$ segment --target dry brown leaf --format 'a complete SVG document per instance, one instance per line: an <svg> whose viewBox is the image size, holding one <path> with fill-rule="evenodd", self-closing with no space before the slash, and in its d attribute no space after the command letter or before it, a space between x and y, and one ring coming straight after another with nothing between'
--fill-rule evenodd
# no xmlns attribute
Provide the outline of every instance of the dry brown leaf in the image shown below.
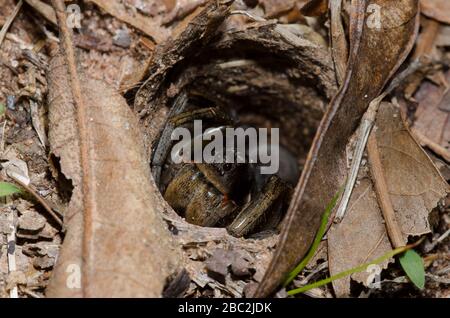
<svg viewBox="0 0 450 318"><path fill-rule="evenodd" d="M265 277L255 296L267 296L278 286L291 269L295 267L306 253L314 238L326 206L344 183L346 171L345 162L345 151L346 145L357 126L370 101L378 96L386 83L404 61L412 47L417 33L419 17L417 0L388 1L382 0L371 1L360 0L352 2L354 6L350 19L350 54L346 78L340 91L331 103L318 130L306 164L290 205L282 231L280 241ZM368 27L366 23L366 9L369 4L376 4L382 7L381 14L381 28Z"/></svg>
<svg viewBox="0 0 450 318"><path fill-rule="evenodd" d="M403 122L399 111L394 105L383 103L377 118L377 127L376 136L380 150L381 160L392 203L406 243L409 235L416 236L431 232L428 220L428 213L437 206L437 202L447 194L449 187L433 164L428 156L413 138Z"/></svg>
<svg viewBox="0 0 450 318"><path fill-rule="evenodd" d="M434 19L444 23L450 24L450 1L446 0L420 0L421 10L422 13L427 16Z"/></svg>
<svg viewBox="0 0 450 318"><path fill-rule="evenodd" d="M154 17L148 17L138 12L129 12L125 6L119 1L101 0L89 0L104 10L109 14L126 23L134 27L150 37L157 43L161 43L165 41L170 34L169 30L161 26L161 21L159 21Z"/></svg>
<svg viewBox="0 0 450 318"><path fill-rule="evenodd" d="M66 26L63 1L53 0L61 30L61 52L52 61L49 73L49 110L50 128L49 139L53 154L60 158L62 173L73 182L73 194L65 215L66 235L47 293L50 297L160 297L167 277L176 268L177 256L168 231L155 207L155 199L150 193L148 159L144 154L141 134L138 129L138 122L122 97L101 82L92 80L77 73L71 35Z"/></svg>
<svg viewBox="0 0 450 318"><path fill-rule="evenodd" d="M381 212L378 206L377 199L372 183L366 172L360 174L363 178L353 191L345 218L338 224L333 224L328 233L328 255L330 275L334 275L341 272L365 263L383 255L392 248L387 235ZM351 278L357 281L365 283L370 273L362 272L333 282L333 287L337 297L345 297L350 295L350 282ZM379 265L386 268L388 262Z"/></svg>
<svg viewBox="0 0 450 318"><path fill-rule="evenodd" d="M395 218L403 233L403 243L406 244L409 236L418 236L430 232L430 226L428 220L428 215L446 195L449 188L427 155L413 138L403 122L399 111L393 104L383 103L380 108L376 124L376 137L379 148L381 160L390 198L395 211ZM360 173L361 181L354 189L346 216L340 224L333 224L328 235L329 265L331 276L382 256L393 248L390 243L382 215L372 183L368 177L367 168L363 167ZM350 296L350 277L343 278L332 283L337 297ZM370 272L363 272L350 276L357 281L365 284ZM388 262L379 265L386 269Z"/></svg>
<svg viewBox="0 0 450 318"><path fill-rule="evenodd" d="M415 99L420 103L415 114L416 120L414 123L414 128L430 139L448 150L450 149L450 112L445 110L450 104L450 90L446 91L446 87L440 87L429 82L424 82L415 96ZM446 80L450 82L450 70L446 75Z"/></svg>

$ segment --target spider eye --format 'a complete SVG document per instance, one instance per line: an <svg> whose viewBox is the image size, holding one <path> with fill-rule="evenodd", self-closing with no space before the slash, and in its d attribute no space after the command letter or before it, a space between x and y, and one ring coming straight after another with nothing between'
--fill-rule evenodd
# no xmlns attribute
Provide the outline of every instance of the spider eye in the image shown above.
<svg viewBox="0 0 450 318"><path fill-rule="evenodd" d="M226 173L227 172L231 170L232 168L232 164L226 163L228 164L224 164L223 169Z"/></svg>

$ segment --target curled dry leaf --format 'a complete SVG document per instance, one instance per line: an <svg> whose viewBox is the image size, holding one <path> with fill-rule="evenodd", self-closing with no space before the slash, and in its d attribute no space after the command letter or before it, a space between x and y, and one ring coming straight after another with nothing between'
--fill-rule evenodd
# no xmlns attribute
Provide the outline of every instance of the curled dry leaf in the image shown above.
<svg viewBox="0 0 450 318"><path fill-rule="evenodd" d="M74 184L73 194L65 215L66 236L47 292L48 296L59 297L160 297L166 278L175 268L178 259L166 226L157 212L154 203L155 198L149 193L149 172L137 121L123 98L101 82L92 80L77 71L70 31L66 27L63 1L54 0L54 4L59 22L62 46L59 53L52 61L49 73L49 110L50 130L49 137L52 153L60 159L62 172Z"/></svg>
<svg viewBox="0 0 450 318"><path fill-rule="evenodd" d="M280 240L264 280L257 291L255 296L267 296L279 285L288 272L296 266L306 253L313 240L320 223L321 217L326 207L344 183L346 173L345 160L345 151L346 145L356 128L370 101L377 97L387 82L403 62L413 45L417 33L419 17L417 0L388 1L382 0L371 1L359 0L352 2L354 6L350 16L350 52L347 73L340 91L332 101L322 121L317 133L301 178L297 186L286 217ZM380 5L380 29L366 22L366 9L369 4Z"/></svg>
<svg viewBox="0 0 450 318"><path fill-rule="evenodd" d="M420 0L421 12L425 15L438 21L445 23L450 24L450 1L446 0Z"/></svg>
<svg viewBox="0 0 450 318"><path fill-rule="evenodd" d="M403 246L407 241L409 236L418 236L430 232L430 226L428 220L428 215L449 192L449 187L427 155L414 139L410 133L401 117L400 111L393 104L383 103L377 116L376 129L376 137L385 179L388 187L389 196L395 211L395 218L401 229L403 238ZM329 264L330 274L334 275L342 271L352 268L383 255L392 249L374 188L367 172L367 168L363 167L360 172L361 181L354 189L346 216L340 224L333 224L328 236ZM337 296L348 296L350 292L350 276L332 283ZM365 284L370 272L364 272L351 275L352 279ZM388 262L379 265L385 269Z"/></svg>

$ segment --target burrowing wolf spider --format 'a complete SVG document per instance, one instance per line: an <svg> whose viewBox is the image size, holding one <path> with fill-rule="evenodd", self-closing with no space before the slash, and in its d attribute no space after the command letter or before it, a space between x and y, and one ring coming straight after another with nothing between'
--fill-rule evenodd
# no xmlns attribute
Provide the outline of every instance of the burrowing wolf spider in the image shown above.
<svg viewBox="0 0 450 318"><path fill-rule="evenodd" d="M194 95L188 97L186 93L182 93L175 100L169 114L168 119L154 148L152 162L152 173L165 199L177 213L186 218L189 223L207 227L226 227L231 235L238 237L276 228L282 218L282 214L291 192L291 187L276 175L261 176L258 164L240 163L202 163L186 162L179 164L174 163L170 155L174 146L171 136L176 127L182 127L193 130L194 120L201 120L204 128L224 129L233 126L236 122L231 115L203 98ZM208 145L203 141L202 147Z"/></svg>

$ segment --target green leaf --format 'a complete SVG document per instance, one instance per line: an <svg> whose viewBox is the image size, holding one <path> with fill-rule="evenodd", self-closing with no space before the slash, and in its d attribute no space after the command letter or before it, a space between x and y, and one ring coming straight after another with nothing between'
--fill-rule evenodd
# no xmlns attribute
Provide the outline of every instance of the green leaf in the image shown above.
<svg viewBox="0 0 450 318"><path fill-rule="evenodd" d="M0 116L4 114L5 114L6 110L6 108L4 104L0 103Z"/></svg>
<svg viewBox="0 0 450 318"><path fill-rule="evenodd" d="M400 264L409 278L419 289L423 289L425 284L425 275L424 264L423 260L419 254L413 250L409 250L399 257Z"/></svg>
<svg viewBox="0 0 450 318"><path fill-rule="evenodd" d="M0 197L4 197L10 195L21 192L21 191L19 188L12 184L3 182L0 182Z"/></svg>

